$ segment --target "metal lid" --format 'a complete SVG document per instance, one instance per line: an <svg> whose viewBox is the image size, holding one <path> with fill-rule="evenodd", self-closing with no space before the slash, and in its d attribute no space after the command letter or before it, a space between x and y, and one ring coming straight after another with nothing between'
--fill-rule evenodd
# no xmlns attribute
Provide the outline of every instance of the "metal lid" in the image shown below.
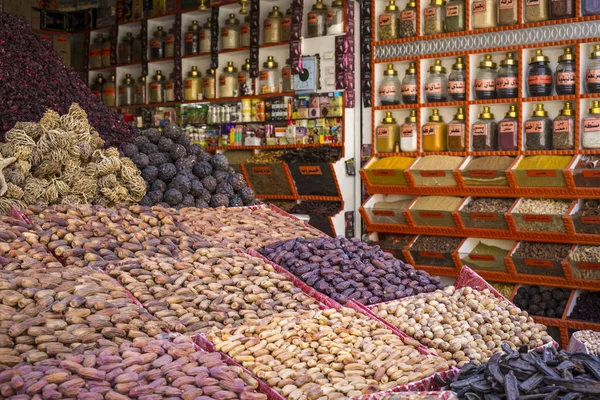
<svg viewBox="0 0 600 400"><path fill-rule="evenodd" d="M343 1L341 0L334 0L332 3L332 7L343 7Z"/></svg>
<svg viewBox="0 0 600 400"><path fill-rule="evenodd" d="M274 68L278 67L278 63L274 61L274 60L273 56L268 56L267 61L263 63L263 66L266 68Z"/></svg>
<svg viewBox="0 0 600 400"><path fill-rule="evenodd" d="M391 63L387 65L387 69L384 72L384 76L397 76L398 74L396 70L394 68L393 63L392 65Z"/></svg>
<svg viewBox="0 0 600 400"><path fill-rule="evenodd" d="M385 9L387 11L394 11L398 10L398 8L395 3L395 0L389 0L388 4Z"/></svg>
<svg viewBox="0 0 600 400"><path fill-rule="evenodd" d="M156 33L160 35L164 33L164 29L163 26L158 26L156 32Z"/></svg>
<svg viewBox="0 0 600 400"><path fill-rule="evenodd" d="M146 77L145 75L141 75L138 79L138 82L143 83L141 82L146 82Z"/></svg>
<svg viewBox="0 0 600 400"><path fill-rule="evenodd" d="M591 54L591 58L600 58L600 45L598 44L596 45L594 45L594 49L592 53Z"/></svg>
<svg viewBox="0 0 600 400"><path fill-rule="evenodd" d="M270 17L281 17L282 15L283 14L279 11L279 7L278 6L274 6L272 11L267 15Z"/></svg>
<svg viewBox="0 0 600 400"><path fill-rule="evenodd" d="M481 68L487 67L488 68L494 68L494 70L497 66L497 65L493 60L491 55L489 54L487 55L486 55L480 63L479 66Z"/></svg>
<svg viewBox="0 0 600 400"><path fill-rule="evenodd" d="M519 63L518 62L514 57L514 53L512 52L508 52L505 57L501 62L501 66L515 66Z"/></svg>
<svg viewBox="0 0 600 400"><path fill-rule="evenodd" d="M594 100L592 103L592 107L589 108L588 111L589 114L600 114L600 101Z"/></svg>
<svg viewBox="0 0 600 400"><path fill-rule="evenodd" d="M134 82L133 78L132 78L131 74L126 74L125 78L123 79L122 83L127 84L133 84Z"/></svg>
<svg viewBox="0 0 600 400"><path fill-rule="evenodd" d="M549 62L549 58L543 54L542 50L540 49L536 49L535 52L534 56L530 58L530 63L541 62Z"/></svg>
<svg viewBox="0 0 600 400"><path fill-rule="evenodd" d="M327 8L323 2L322 0L317 0L317 2L313 5L312 9L315 10L326 10Z"/></svg>
<svg viewBox="0 0 600 400"><path fill-rule="evenodd" d="M531 116L540 117L546 117L548 116L548 112L544 110L544 105L540 103L539 102L536 106L536 108L531 114Z"/></svg>
<svg viewBox="0 0 600 400"><path fill-rule="evenodd" d="M444 0L430 0L429 4L432 5L437 5L442 6L446 4L446 1Z"/></svg>
<svg viewBox="0 0 600 400"><path fill-rule="evenodd" d="M125 40L134 40L133 33L131 32L127 32Z"/></svg>
<svg viewBox="0 0 600 400"><path fill-rule="evenodd" d="M564 51L563 55L559 56L558 60L561 61L573 61L574 59L574 53L573 55L572 50L570 47L566 47L564 50Z"/></svg>
<svg viewBox="0 0 600 400"><path fill-rule="evenodd" d="M192 65L191 70L188 74L188 77L201 77L201 73L198 71L197 66L193 66Z"/></svg>
<svg viewBox="0 0 600 400"><path fill-rule="evenodd" d="M162 75L162 71L161 70L157 70L156 74L154 78L156 79L154 80L160 81L164 80L166 76Z"/></svg>
<svg viewBox="0 0 600 400"><path fill-rule="evenodd" d="M248 58L247 58L241 68L242 71L249 71L251 67L250 59Z"/></svg>
<svg viewBox="0 0 600 400"><path fill-rule="evenodd" d="M392 112L388 111L387 111L385 116L382 121L382 123L387 124L396 123L396 121L393 117Z"/></svg>
<svg viewBox="0 0 600 400"><path fill-rule="evenodd" d="M239 20L237 20L235 14L231 13L230 15L229 13L229 17L226 21L226 24L235 24L239 23Z"/></svg>
<svg viewBox="0 0 600 400"><path fill-rule="evenodd" d="M96 83L102 84L106 81L105 80L102 73L99 73L97 74Z"/></svg>
<svg viewBox="0 0 600 400"><path fill-rule="evenodd" d="M457 110L457 114L454 115L454 119L457 120L465 120L466 118L466 116L464 112L464 107L458 107Z"/></svg>
<svg viewBox="0 0 600 400"><path fill-rule="evenodd" d="M204 28L208 28L211 27L212 23L212 21L211 17L208 17L204 25L203 26Z"/></svg>
<svg viewBox="0 0 600 400"><path fill-rule="evenodd" d="M240 8L239 14L245 15L248 14L247 5L247 1L240 1L241 5L241 10Z"/></svg>
<svg viewBox="0 0 600 400"><path fill-rule="evenodd" d="M509 110L509 111L505 113L505 117L516 118L518 117L518 113L517 106L515 105L510 105Z"/></svg>
<svg viewBox="0 0 600 400"><path fill-rule="evenodd" d="M102 40L104 36L103 35L102 33L99 33L96 38L95 40Z"/></svg>
<svg viewBox="0 0 600 400"><path fill-rule="evenodd" d="M432 111L432 113L429 117L429 122L443 122L443 117L439 114L439 110L436 108L435 107Z"/></svg>
<svg viewBox="0 0 600 400"><path fill-rule="evenodd" d="M193 31L197 31L200 30L200 26L198 21L197 20L193 20L192 23L192 25L190 25L189 30Z"/></svg>
<svg viewBox="0 0 600 400"><path fill-rule="evenodd" d="M482 112L479 114L479 118L484 119L493 119L495 114L491 113L491 110L489 106L485 106L482 108Z"/></svg>
<svg viewBox="0 0 600 400"><path fill-rule="evenodd" d="M462 56L458 56L460 57L457 57L455 64L453 64L452 69L455 70L465 69L464 59Z"/></svg>
<svg viewBox="0 0 600 400"><path fill-rule="evenodd" d="M412 75L416 74L416 63L414 62L410 62L409 67L405 72L406 72L406 74Z"/></svg>
<svg viewBox="0 0 600 400"><path fill-rule="evenodd" d="M412 8L416 8L416 1L412 0L408 2L405 8L406 9Z"/></svg>
<svg viewBox="0 0 600 400"><path fill-rule="evenodd" d="M445 67L442 66L441 61L442 60L436 59L434 62L434 64L430 66L429 71L430 72L438 72L445 73L446 71Z"/></svg>
<svg viewBox="0 0 600 400"><path fill-rule="evenodd" d="M215 72L215 69L209 68L208 70L207 68L206 74L209 76L214 76Z"/></svg>
<svg viewBox="0 0 600 400"><path fill-rule="evenodd" d="M111 77L109 79L110 82L114 83L116 80L115 72L113 72L115 71L111 72Z"/></svg>
<svg viewBox="0 0 600 400"><path fill-rule="evenodd" d="M230 61L226 64L228 65L223 69L223 72L230 73L232 73L237 72L237 68L235 68L233 63L234 62Z"/></svg>
<svg viewBox="0 0 600 400"><path fill-rule="evenodd" d="M405 118L405 122L408 123L416 123L416 111L415 109L411 109L410 111L410 115L409 116Z"/></svg>
<svg viewBox="0 0 600 400"><path fill-rule="evenodd" d="M569 116L574 115L574 111L570 102L565 102L564 105L563 109L561 109L560 114L561 115Z"/></svg>

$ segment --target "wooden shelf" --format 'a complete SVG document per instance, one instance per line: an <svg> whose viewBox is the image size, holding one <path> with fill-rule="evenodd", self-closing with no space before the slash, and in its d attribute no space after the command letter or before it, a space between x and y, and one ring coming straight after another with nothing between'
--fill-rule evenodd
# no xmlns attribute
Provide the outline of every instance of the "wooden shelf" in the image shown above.
<svg viewBox="0 0 600 400"><path fill-rule="evenodd" d="M298 144L276 145L247 146L208 146L204 147L206 151L227 150L254 150L261 149L268 150L300 148L319 147L341 147L344 145L341 143L333 143L329 144Z"/></svg>

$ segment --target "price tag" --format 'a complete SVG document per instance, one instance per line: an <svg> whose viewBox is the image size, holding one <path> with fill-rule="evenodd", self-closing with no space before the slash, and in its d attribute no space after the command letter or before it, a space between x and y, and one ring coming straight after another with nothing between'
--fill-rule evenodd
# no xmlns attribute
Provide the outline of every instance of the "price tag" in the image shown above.
<svg viewBox="0 0 600 400"><path fill-rule="evenodd" d="M424 211L419 211L418 213L421 218L425 218L429 219L430 218L434 218L438 219L440 218L444 218L444 214L442 212Z"/></svg>
<svg viewBox="0 0 600 400"><path fill-rule="evenodd" d="M443 253L437 252L420 251L418 252L419 256L426 258L430 258L443 259L444 257Z"/></svg>
<svg viewBox="0 0 600 400"><path fill-rule="evenodd" d="M534 259L524 259L524 263L529 266L542 267L548 267L550 268L555 266L554 262L550 260Z"/></svg>
<svg viewBox="0 0 600 400"><path fill-rule="evenodd" d="M390 210L381 210L377 209L379 210L374 210L372 211L374 215L378 216L382 216L395 217L396 215L394 211Z"/></svg>
<svg viewBox="0 0 600 400"><path fill-rule="evenodd" d="M372 170L374 176L395 176L396 174L394 170Z"/></svg>
<svg viewBox="0 0 600 400"><path fill-rule="evenodd" d="M552 217L547 215L534 215L526 214L528 215L523 215L523 220L529 222L542 222L546 223L548 222L552 222Z"/></svg>
<svg viewBox="0 0 600 400"><path fill-rule="evenodd" d="M446 176L446 173L443 171L440 170L436 171L420 171L420 175L423 177L442 177Z"/></svg>
<svg viewBox="0 0 600 400"><path fill-rule="evenodd" d="M469 253L468 258L472 260L483 261L492 261L492 262L496 260L494 256L490 255L476 254L470 254Z"/></svg>
<svg viewBox="0 0 600 400"><path fill-rule="evenodd" d="M498 215L491 213L481 213L471 212L469 216L473 219L480 220L487 220L494 221L498 219Z"/></svg>

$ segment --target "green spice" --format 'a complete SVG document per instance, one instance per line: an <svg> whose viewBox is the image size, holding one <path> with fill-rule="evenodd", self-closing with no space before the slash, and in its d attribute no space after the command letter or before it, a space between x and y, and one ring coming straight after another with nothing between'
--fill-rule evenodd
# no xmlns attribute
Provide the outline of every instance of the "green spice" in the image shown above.
<svg viewBox="0 0 600 400"><path fill-rule="evenodd" d="M464 264L476 269L488 270L502 272L507 271L504 261L504 257L508 255L509 251L496 246L486 244L482 242L479 242L471 251L468 255L461 260Z"/></svg>

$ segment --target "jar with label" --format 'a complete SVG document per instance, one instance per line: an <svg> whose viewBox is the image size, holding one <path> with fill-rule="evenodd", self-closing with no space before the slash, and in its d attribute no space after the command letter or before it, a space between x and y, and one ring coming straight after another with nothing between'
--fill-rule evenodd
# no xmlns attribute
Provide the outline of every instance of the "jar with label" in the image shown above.
<svg viewBox="0 0 600 400"><path fill-rule="evenodd" d="M379 98L382 106L392 105L396 105L400 104L401 100L401 83L398 77L398 73L394 68L393 64L388 64L387 68L383 74L383 78L379 86Z"/></svg>
<svg viewBox="0 0 600 400"><path fill-rule="evenodd" d="M132 32L127 32L126 36L122 40L119 46L119 64L126 64L133 63L133 45L135 40Z"/></svg>
<svg viewBox="0 0 600 400"><path fill-rule="evenodd" d="M137 80L135 88L136 98L135 104L138 105L143 105L147 104L146 89L146 76L141 75Z"/></svg>
<svg viewBox="0 0 600 400"><path fill-rule="evenodd" d="M550 0L550 19L557 19L570 18L575 17L575 0Z"/></svg>
<svg viewBox="0 0 600 400"><path fill-rule="evenodd" d="M289 41L290 39L292 12L291 7L286 10L286 11L284 16L282 20L282 41Z"/></svg>
<svg viewBox="0 0 600 400"><path fill-rule="evenodd" d="M558 63L555 73L555 86L557 95L568 95L575 94L576 87L575 74L575 59L573 54L571 48L567 47L564 51L563 55L559 56Z"/></svg>
<svg viewBox="0 0 600 400"><path fill-rule="evenodd" d="M286 59L286 63L282 69L282 92L290 92L294 91L294 77L292 74L291 63L290 59ZM399 101L395 104L399 104ZM399 86L398 91L399 93Z"/></svg>
<svg viewBox="0 0 600 400"><path fill-rule="evenodd" d="M594 45L594 48L591 54L587 64L585 80L586 88L586 93L600 93L600 45Z"/></svg>
<svg viewBox="0 0 600 400"><path fill-rule="evenodd" d="M175 93L174 91L175 81L174 77L175 75L173 71L169 76L169 78L165 83L164 93L165 101L168 102L173 102L175 99Z"/></svg>
<svg viewBox="0 0 600 400"><path fill-rule="evenodd" d="M466 100L466 73L464 59L461 55L456 60L452 67L452 71L449 76L448 81L448 97L450 101L462 101Z"/></svg>
<svg viewBox="0 0 600 400"><path fill-rule="evenodd" d="M108 80L103 84L102 91L102 100L104 104L108 107L114 107L116 104L116 78L114 72L113 72Z"/></svg>
<svg viewBox="0 0 600 400"><path fill-rule="evenodd" d="M136 34L133 44L133 62L140 62L142 59L142 37L141 33L137 35Z"/></svg>
<svg viewBox="0 0 600 400"><path fill-rule="evenodd" d="M402 97L402 104L417 104L417 90L416 67L416 62L410 62L409 67L405 72L405 75L402 81L401 89Z"/></svg>
<svg viewBox="0 0 600 400"><path fill-rule="evenodd" d="M265 19L263 25L263 39L264 43L278 43L282 41L282 23L283 15L279 10L279 6L274 6L272 11L268 15Z"/></svg>
<svg viewBox="0 0 600 400"><path fill-rule="evenodd" d="M471 146L473 151L495 151L498 147L498 124L494 119L494 115L491 111L489 106L484 106L478 120L472 124Z"/></svg>
<svg viewBox="0 0 600 400"><path fill-rule="evenodd" d="M560 114L555 118L553 122L552 145L553 149L560 150L567 150L574 149L574 132L575 124L574 117L575 113L570 102L565 102L562 110L561 108Z"/></svg>
<svg viewBox="0 0 600 400"><path fill-rule="evenodd" d="M498 0L498 25L502 26L513 25L518 23L518 17L517 0Z"/></svg>
<svg viewBox="0 0 600 400"><path fill-rule="evenodd" d="M545 110L543 104L537 104L535 110L531 113L531 117L525 121L524 127L525 135L525 150L551 150L552 146L552 120L548 117L548 113Z"/></svg>
<svg viewBox="0 0 600 400"><path fill-rule="evenodd" d="M405 123L401 126L400 131L400 150L403 152L417 152L417 125L416 110L412 109L409 116L405 118Z"/></svg>
<svg viewBox="0 0 600 400"><path fill-rule="evenodd" d="M396 151L397 146L399 149L400 131L400 126L396 122L392 115L392 112L388 111L381 123L376 129L376 151L380 153L391 153Z"/></svg>
<svg viewBox="0 0 600 400"><path fill-rule="evenodd" d="M91 90L94 95L99 98L102 99L102 90L105 80L102 73L99 73L96 79L91 86Z"/></svg>
<svg viewBox="0 0 600 400"><path fill-rule="evenodd" d="M274 61L273 56L268 56L267 61L263 63L263 69L260 70L259 75L259 79L258 90L260 94L279 93L279 79L280 81L278 63Z"/></svg>
<svg viewBox="0 0 600 400"><path fill-rule="evenodd" d="M399 31L400 11L394 0L389 0L384 12L379 15L378 26L379 40L388 40L395 39L399 38Z"/></svg>
<svg viewBox="0 0 600 400"><path fill-rule="evenodd" d="M149 86L149 103L160 103L164 102L164 96L165 76L163 75L161 70L157 70L156 75L152 79L152 81Z"/></svg>
<svg viewBox="0 0 600 400"><path fill-rule="evenodd" d="M497 0L474 0L472 4L471 24L473 29L489 28L497 26L497 21L498 17L497 14L498 9Z"/></svg>
<svg viewBox="0 0 600 400"><path fill-rule="evenodd" d="M502 151L514 151L518 150L518 136L519 130L517 105L511 105L508 112L505 115L504 119L501 120L498 125L498 148Z"/></svg>
<svg viewBox="0 0 600 400"><path fill-rule="evenodd" d="M458 152L461 151L465 151L466 143L465 144L466 130L466 119L465 112L463 107L458 107L457 114L455 114L453 119L448 125L448 130L447 145L448 151Z"/></svg>
<svg viewBox="0 0 600 400"><path fill-rule="evenodd" d="M424 35L428 35L439 34L444 33L445 23L445 8L446 0L430 0L429 6L424 9L423 20L423 29Z"/></svg>
<svg viewBox="0 0 600 400"><path fill-rule="evenodd" d="M327 35L327 24L328 10L322 0L317 0L317 2L313 5L311 10L307 16L307 37L309 38L323 36Z"/></svg>
<svg viewBox="0 0 600 400"><path fill-rule="evenodd" d="M445 10L446 14L445 23L445 32L455 32L464 31L466 26L465 11L465 0L450 0L447 4Z"/></svg>
<svg viewBox="0 0 600 400"><path fill-rule="evenodd" d="M527 22L532 22L545 21L549 19L548 0L525 0L525 6L523 11L525 20Z"/></svg>
<svg viewBox="0 0 600 400"><path fill-rule="evenodd" d="M103 39L102 44L101 54L102 62L102 66L111 66L111 37L106 35Z"/></svg>
<svg viewBox="0 0 600 400"><path fill-rule="evenodd" d="M103 34L98 34L90 45L89 60L89 64L90 68L98 68L102 67L102 50Z"/></svg>
<svg viewBox="0 0 600 400"><path fill-rule="evenodd" d="M165 38L166 34L162 26L158 26L156 31L154 33L153 37L150 41L150 59L161 59L165 57L164 53L165 45Z"/></svg>
<svg viewBox="0 0 600 400"><path fill-rule="evenodd" d="M494 99L497 97L495 85L497 77L497 65L493 60L491 55L487 54L479 64L479 68L474 83L475 100L483 100Z"/></svg>
<svg viewBox="0 0 600 400"><path fill-rule="evenodd" d="M399 37L401 38L416 37L416 1L410 0L404 9L400 14L399 27Z"/></svg>
<svg viewBox="0 0 600 400"><path fill-rule="evenodd" d="M204 99L213 99L216 97L215 90L215 69L209 69L206 71L206 75L203 81L202 85L203 89Z"/></svg>
<svg viewBox="0 0 600 400"><path fill-rule="evenodd" d="M587 16L600 14L600 1L596 0L581 0L581 11L583 15Z"/></svg>
<svg viewBox="0 0 600 400"><path fill-rule="evenodd" d="M209 17L203 25L199 35L199 49L200 53L209 53L211 50L211 18Z"/></svg>
<svg viewBox="0 0 600 400"><path fill-rule="evenodd" d="M514 57L514 53L511 52L506 54L506 57L501 61L497 79L496 80L496 92L498 98L518 98L518 62Z"/></svg>
<svg viewBox="0 0 600 400"><path fill-rule="evenodd" d="M333 0L331 8L328 13L327 28L327 32L329 35L334 34L340 34L344 33L344 8L342 0Z"/></svg>
<svg viewBox="0 0 600 400"><path fill-rule="evenodd" d="M221 28L221 49L224 50L236 49L240 47L240 22L235 16L235 14L229 14L229 18L225 22L225 26Z"/></svg>
<svg viewBox="0 0 600 400"><path fill-rule="evenodd" d="M122 84L119 87L119 106L131 106L135 104L135 83L133 79L130 74L126 74L126 77L122 80Z"/></svg>
<svg viewBox="0 0 600 400"><path fill-rule="evenodd" d="M594 100L591 107L588 110L588 114L583 120L583 127L581 132L582 144L582 149L600 149L600 101Z"/></svg>
<svg viewBox="0 0 600 400"><path fill-rule="evenodd" d="M196 66L192 66L192 67L187 77L184 82L184 100L197 100L201 99L203 91L202 85L203 81L201 74L198 70Z"/></svg>
<svg viewBox="0 0 600 400"><path fill-rule="evenodd" d="M219 97L223 98L232 97L238 97L238 81L237 68L234 67L233 62L230 61L224 69L219 78Z"/></svg>
<svg viewBox="0 0 600 400"><path fill-rule="evenodd" d="M175 34L174 27L171 27L165 37L165 57L169 58L170 57L174 57L175 51Z"/></svg>
<svg viewBox="0 0 600 400"><path fill-rule="evenodd" d="M429 103L439 102L443 102L447 100L447 93L448 81L445 67L442 67L441 60L437 59L434 64L430 66L428 76L427 76L424 89L426 101Z"/></svg>
<svg viewBox="0 0 600 400"><path fill-rule="evenodd" d="M184 36L184 51L185 55L198 54L200 53L200 34L201 28L197 20L194 20L190 26L189 26L187 31Z"/></svg>
<svg viewBox="0 0 600 400"><path fill-rule="evenodd" d="M242 48L245 47L249 47L250 45L250 15L246 15L246 16L241 24L240 29L240 44Z"/></svg>
<svg viewBox="0 0 600 400"><path fill-rule="evenodd" d="M553 84L553 76L548 57L544 55L541 49L536 49L534 55L530 60L527 76L527 92L529 97L544 96L549 96L552 94Z"/></svg>
<svg viewBox="0 0 600 400"><path fill-rule="evenodd" d="M447 125L444 121L437 108L434 108L431 115L430 115L427 123L422 126L422 143L423 151L430 152L434 151L437 152L447 150Z"/></svg>
<svg viewBox="0 0 600 400"><path fill-rule="evenodd" d="M254 78L251 77L250 72L251 66L249 57L243 65L242 64L241 70L238 75L238 88L240 96L247 96L254 95Z"/></svg>

